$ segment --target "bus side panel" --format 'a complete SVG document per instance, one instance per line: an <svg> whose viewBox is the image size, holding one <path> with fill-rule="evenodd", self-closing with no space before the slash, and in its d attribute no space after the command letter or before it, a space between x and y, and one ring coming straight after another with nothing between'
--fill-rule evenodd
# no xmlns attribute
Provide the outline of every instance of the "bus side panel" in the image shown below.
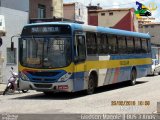
<svg viewBox="0 0 160 120"><path fill-rule="evenodd" d="M74 72L73 86L73 90L74 92L79 91L84 89L84 72L76 72L75 74Z"/></svg>
<svg viewBox="0 0 160 120"><path fill-rule="evenodd" d="M125 81L130 79L130 72L132 67L130 66L128 67L121 67L120 69L120 73L117 81L120 82Z"/></svg>
<svg viewBox="0 0 160 120"><path fill-rule="evenodd" d="M137 73L137 78L143 77L147 75L149 73L151 65L133 65L131 63L131 66L123 67L112 68L107 70L103 85L111 84L112 84L125 81L130 80L130 77L131 71L133 67L134 66L136 67ZM128 56L124 55L120 55L122 56L111 56L111 60L122 60L127 59L129 60L133 58L133 59L137 59L137 62L136 60L133 62L138 63L139 58L141 59L149 57L148 55L129 55L131 56L127 55ZM101 79L98 80L101 81L100 83L104 80ZM100 87L101 85L103 84L99 84ZM99 70L100 72L102 71L100 70ZM100 75L100 73L98 74ZM98 77L100 78L102 77Z"/></svg>
<svg viewBox="0 0 160 120"><path fill-rule="evenodd" d="M129 80L130 76L130 71L131 67L123 67L121 68L117 67L119 68L108 69L105 79L104 85L112 84L124 81Z"/></svg>
<svg viewBox="0 0 160 120"><path fill-rule="evenodd" d="M102 69L98 68L100 67L98 66L99 67L95 69L99 69L98 72L98 86L102 86L106 84L107 84L110 79L107 78L113 77L112 76L112 72L109 71L108 73L108 69L109 70L107 67ZM96 59L98 59L98 61L105 61L110 60L110 55L106 56L100 56ZM98 63L96 64L99 65Z"/></svg>
<svg viewBox="0 0 160 120"><path fill-rule="evenodd" d="M138 65L140 66L136 66L137 72L137 78L143 77L147 75L149 73L151 65Z"/></svg>

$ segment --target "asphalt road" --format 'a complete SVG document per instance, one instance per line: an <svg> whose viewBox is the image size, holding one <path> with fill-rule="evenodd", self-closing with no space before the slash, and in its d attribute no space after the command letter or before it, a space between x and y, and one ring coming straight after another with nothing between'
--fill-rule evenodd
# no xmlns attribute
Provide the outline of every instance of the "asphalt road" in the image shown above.
<svg viewBox="0 0 160 120"><path fill-rule="evenodd" d="M99 114L114 113L146 113L144 114L156 112L157 108L157 102L160 101L160 76L149 76L151 77L146 77L139 79L137 79L137 84L134 86L128 86L127 83L116 84L98 88L95 94L91 95L85 95L84 92L72 93L57 93L50 96L45 96L43 93L34 91L30 91L27 93L20 93L16 92L15 94L5 95L6 96L0 95L0 113L24 113L31 114L29 113L40 114L53 114L74 113L72 114L78 113L76 114L85 113L95 113Z"/></svg>

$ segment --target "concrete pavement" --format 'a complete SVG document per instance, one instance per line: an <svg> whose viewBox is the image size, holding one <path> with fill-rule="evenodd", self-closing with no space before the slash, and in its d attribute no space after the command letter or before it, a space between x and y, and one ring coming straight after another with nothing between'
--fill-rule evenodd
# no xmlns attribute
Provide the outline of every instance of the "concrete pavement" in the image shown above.
<svg viewBox="0 0 160 120"><path fill-rule="evenodd" d="M105 87L102 87L97 89L95 94L91 95L85 95L81 92L69 94L70 93L56 93L50 96L45 96L43 93L34 91L30 91L27 93L23 94L16 92L15 94L3 96L1 94L0 99L0 113L14 113L41 114L52 114L67 113L82 114L80 113L87 114L101 114L106 113L111 114L115 114L121 113L119 114L128 113L149 114L158 112L157 111L157 103L160 99L159 93L160 89L160 74L159 76L155 76L145 77L138 79L137 80L137 84L134 86L128 86L128 84L121 84L109 85ZM134 102L136 104L131 104ZM112 103L117 103L115 104Z"/></svg>
<svg viewBox="0 0 160 120"><path fill-rule="evenodd" d="M6 86L6 84L2 83L0 83L0 94L1 96Z"/></svg>

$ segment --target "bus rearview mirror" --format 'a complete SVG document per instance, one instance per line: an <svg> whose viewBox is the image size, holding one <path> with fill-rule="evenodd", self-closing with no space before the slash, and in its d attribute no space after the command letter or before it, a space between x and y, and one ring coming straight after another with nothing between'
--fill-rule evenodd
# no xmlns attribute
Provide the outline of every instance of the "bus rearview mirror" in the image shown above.
<svg viewBox="0 0 160 120"><path fill-rule="evenodd" d="M14 49L14 42L11 42L11 51L15 50Z"/></svg>
<svg viewBox="0 0 160 120"><path fill-rule="evenodd" d="M74 62L75 64L78 63L78 57L77 56L74 58Z"/></svg>

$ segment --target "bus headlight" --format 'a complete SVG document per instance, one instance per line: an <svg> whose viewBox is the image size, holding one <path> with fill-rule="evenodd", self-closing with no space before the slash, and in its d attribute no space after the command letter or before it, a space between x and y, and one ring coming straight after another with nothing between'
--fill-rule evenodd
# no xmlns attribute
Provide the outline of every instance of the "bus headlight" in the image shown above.
<svg viewBox="0 0 160 120"><path fill-rule="evenodd" d="M29 81L29 78L22 72L21 71L20 76L23 80L25 80Z"/></svg>
<svg viewBox="0 0 160 120"><path fill-rule="evenodd" d="M71 76L72 74L71 73L67 73L63 75L58 81L60 82L64 82L68 80Z"/></svg>

